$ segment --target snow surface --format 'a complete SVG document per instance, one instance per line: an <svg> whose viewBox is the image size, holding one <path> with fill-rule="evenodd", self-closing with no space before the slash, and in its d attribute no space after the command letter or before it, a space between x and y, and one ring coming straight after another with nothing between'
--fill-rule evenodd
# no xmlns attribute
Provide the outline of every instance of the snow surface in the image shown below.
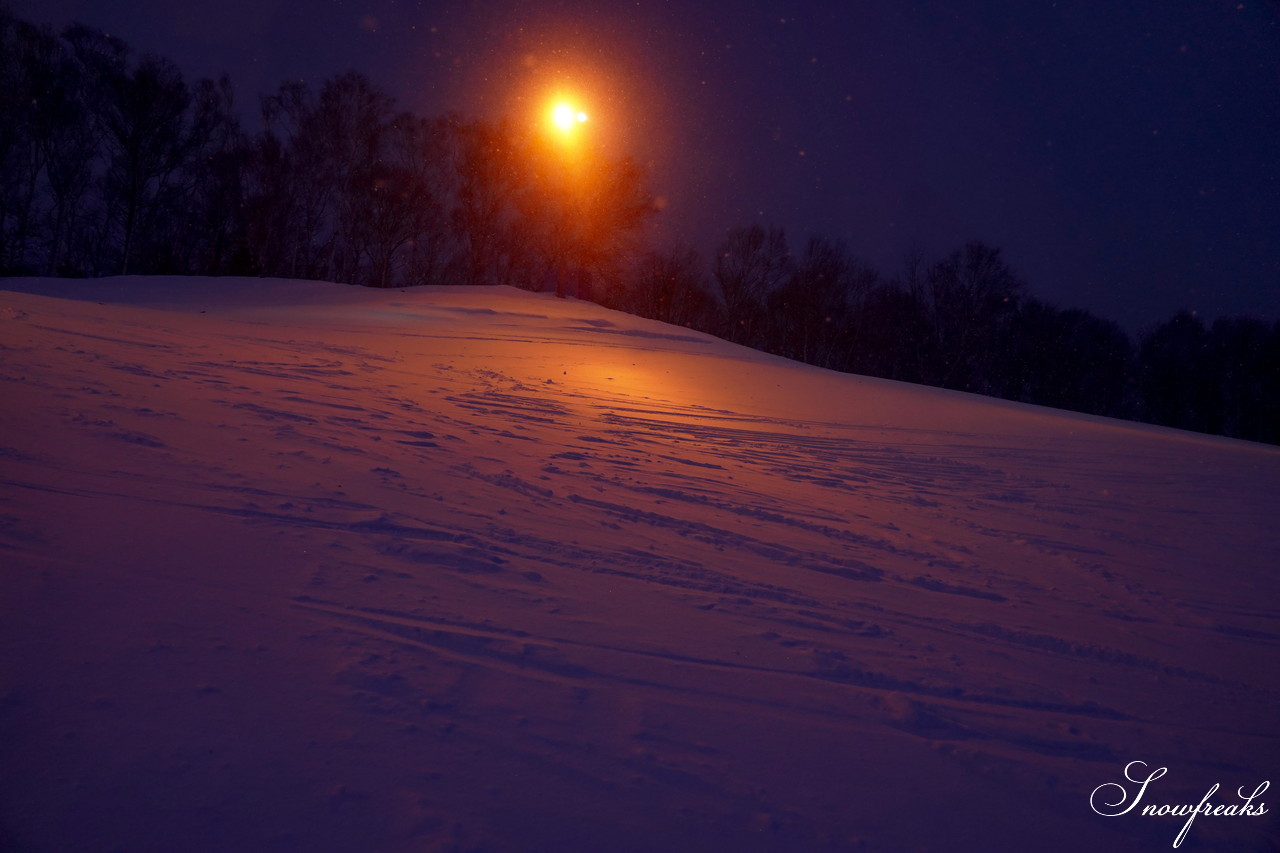
<svg viewBox="0 0 1280 853"><path fill-rule="evenodd" d="M504 288L383 291L279 280L124 278L96 281L0 280L0 849L20 851L482 851L1169 850L1186 818L1097 814L1089 795L1122 775L1131 760L1169 771L1143 794L1142 804L1197 804L1214 783L1225 806L1276 774L1280 639L1280 450L823 371L584 303ZM1197 816L1181 850L1277 850L1276 808L1261 817Z"/></svg>

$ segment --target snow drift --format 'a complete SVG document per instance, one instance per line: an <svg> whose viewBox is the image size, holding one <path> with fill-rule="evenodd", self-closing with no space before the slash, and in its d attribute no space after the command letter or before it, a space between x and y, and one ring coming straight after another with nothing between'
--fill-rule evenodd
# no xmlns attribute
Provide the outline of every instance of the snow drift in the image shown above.
<svg viewBox="0 0 1280 853"><path fill-rule="evenodd" d="M276 280L128 278L98 281L0 280L0 847L6 850L591 851L1157 850L1169 848L1188 818L1140 813L1145 805L1185 804L1239 805L1277 768L1280 450L821 371L592 305L503 288L384 291ZM1275 850L1277 823L1267 814L1197 814L1181 849ZM1143 791L1124 774L1168 769Z"/></svg>

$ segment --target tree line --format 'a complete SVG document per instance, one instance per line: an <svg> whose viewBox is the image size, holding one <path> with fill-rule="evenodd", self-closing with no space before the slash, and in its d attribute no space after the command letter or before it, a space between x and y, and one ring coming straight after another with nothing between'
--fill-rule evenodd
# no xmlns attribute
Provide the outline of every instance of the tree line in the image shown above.
<svg viewBox="0 0 1280 853"><path fill-rule="evenodd" d="M187 83L174 64L83 24L58 33L17 19L0 9L0 275L210 274L308 278L387 288L427 284L499 284L574 292L620 310L708 332L732 341L820 367L1280 444L1280 325L1249 318L1223 318L1208 326L1186 311L1132 340L1118 325L1082 310L1057 308L1034 297L995 248L976 241L936 260L911 255L895 275L885 276L836 241L816 235L795 251L782 229L756 225L731 229L708 263L691 247L645 251L642 227L655 211L642 169L629 159L611 160L502 124L447 116L426 119L395 108L394 101L360 73L348 72L318 86L289 81L259 100L259 129L243 128L227 78Z"/></svg>
<svg viewBox="0 0 1280 853"><path fill-rule="evenodd" d="M1132 339L1119 325L1081 309L1061 309L1034 297L997 248L975 241L937 260L908 256L900 273L888 278L849 251L844 243L815 235L794 253L781 228L752 225L731 230L708 265L692 247L648 252L635 269L630 286L616 290L614 307L647 317L702 330L748 346L829 369L952 389L1109 417L1122 418L1280 445L1280 324L1246 317L1225 317L1207 325L1191 311L1183 311Z"/></svg>
<svg viewBox="0 0 1280 853"><path fill-rule="evenodd" d="M187 84L176 65L161 56L136 54L122 40L79 24L57 34L0 12L0 275L229 274L321 279L380 287L447 283L486 284L499 282L537 288L552 280L561 287L616 274L654 208L641 169L629 159L609 160L508 125L451 116L426 119L396 109L392 99L357 71L335 76L315 89L303 82L288 82L260 100L260 129L249 133L240 123L228 78Z"/></svg>

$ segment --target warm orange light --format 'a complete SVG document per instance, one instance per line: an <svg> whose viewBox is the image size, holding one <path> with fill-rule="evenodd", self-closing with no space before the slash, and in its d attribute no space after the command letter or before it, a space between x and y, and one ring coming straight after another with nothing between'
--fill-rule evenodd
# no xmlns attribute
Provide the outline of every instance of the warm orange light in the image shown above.
<svg viewBox="0 0 1280 853"><path fill-rule="evenodd" d="M561 131L567 133L578 123L585 123L588 119L586 113L575 109L570 103L560 102L553 107L552 114L552 121Z"/></svg>

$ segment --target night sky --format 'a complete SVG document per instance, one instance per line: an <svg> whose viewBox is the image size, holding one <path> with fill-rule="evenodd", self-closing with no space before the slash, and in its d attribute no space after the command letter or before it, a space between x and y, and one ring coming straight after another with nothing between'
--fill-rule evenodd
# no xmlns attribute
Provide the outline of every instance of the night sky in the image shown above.
<svg viewBox="0 0 1280 853"><path fill-rule="evenodd" d="M220 0L216 4L159 0L8 0L14 15L58 27L81 20L177 62L189 80L229 71L245 114L285 79L323 80L351 68L364 72L412 112L531 120L555 87L581 93L601 145L649 164L652 190L665 202L655 241L688 241L707 254L730 227L757 222L785 227L796 251L810 233L839 238L885 273L897 272L908 249L934 258L975 238L1000 247L1036 295L1062 306L1086 308L1136 331L1187 307L1209 320L1226 313L1280 319L1280 3L1147 0L1110 4L1029 0L874 0L766 2L472 0L453 3L398 0Z"/></svg>

